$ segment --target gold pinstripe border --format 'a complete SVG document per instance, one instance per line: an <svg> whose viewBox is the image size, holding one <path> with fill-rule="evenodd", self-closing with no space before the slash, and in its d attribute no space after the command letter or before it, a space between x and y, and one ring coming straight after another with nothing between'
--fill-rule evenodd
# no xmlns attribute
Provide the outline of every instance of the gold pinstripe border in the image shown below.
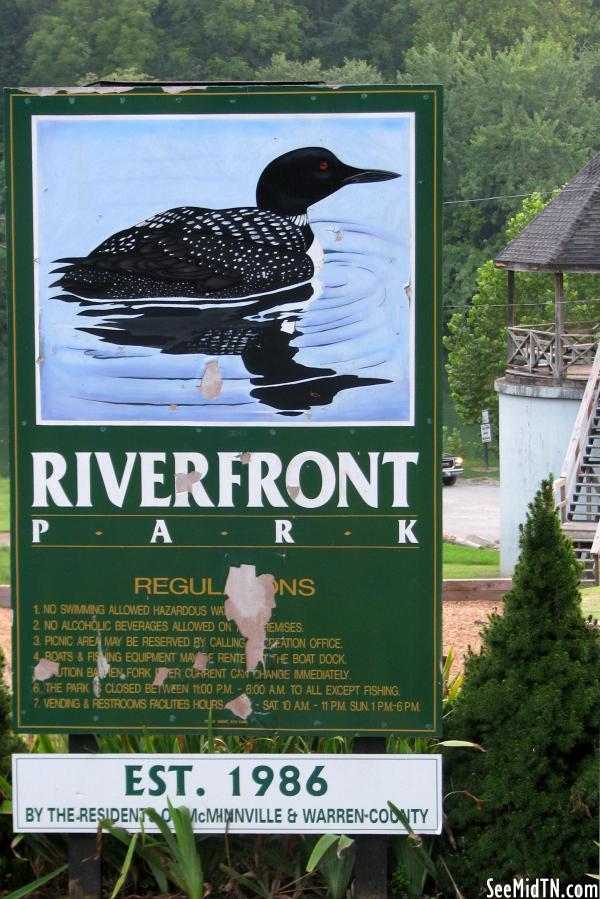
<svg viewBox="0 0 600 899"><path fill-rule="evenodd" d="M433 677L434 716L433 729L393 729L391 733L429 733L437 728L438 702L437 688L438 626L438 525L439 477L437 461L438 451L438 326L438 124L438 92L430 87L416 88L381 88L377 87L340 89L317 86L310 90L254 90L250 85L242 88L220 91L185 89L178 91L121 92L111 95L110 90L88 93L61 91L45 96L87 98L118 96L124 99L134 99L156 96L167 98L243 96L362 95L415 94L434 96L433 180L433 348L434 370L433 381L434 471L433 494L433 567L434 587L433 594L434 656ZM15 249L16 245L15 216L16 203L15 192L14 100L40 97L36 91L21 90L10 94L9 117L9 145L11 204L11 229L13 397L13 496L19 497L19 462L17 416L18 407L17 384L17 330L16 297L17 287ZM13 542L15 582L14 596L15 624L15 662L17 727L23 727L21 720L20 607L19 520L19 504L15 501L13 515L15 530ZM355 733L357 728L336 728L276 728L277 731L288 733ZM47 732L62 730L81 733L81 728L53 725L46 727L35 726L35 730ZM398 549L398 546L382 547L333 546L321 547L302 547L294 545L299 548L356 549ZM264 729L244 729L222 726L223 731L233 730L239 733L265 733ZM358 728L361 733L383 733L381 728ZM156 727L156 732L171 730L189 731L180 727ZM119 730L112 726L95 726L94 730ZM114 548L109 546L91 546L86 548ZM134 730L147 730L141 726ZM254 548L274 548L270 546Z"/></svg>

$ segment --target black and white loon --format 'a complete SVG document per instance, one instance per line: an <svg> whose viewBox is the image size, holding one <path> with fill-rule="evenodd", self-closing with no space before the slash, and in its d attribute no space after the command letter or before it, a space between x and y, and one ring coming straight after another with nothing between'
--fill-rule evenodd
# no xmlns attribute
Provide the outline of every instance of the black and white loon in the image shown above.
<svg viewBox="0 0 600 899"><path fill-rule="evenodd" d="M206 299L215 304L229 300L259 297L310 281L316 273L315 261L321 254L308 221L307 208L347 185L383 181L399 177L398 173L372 169L360 169L344 164L330 151L317 147L307 147L282 154L267 165L256 184L256 207L213 209L197 207L179 207L157 214L134 226L111 235L85 257L59 259L65 266L53 271L62 275L53 285L82 299L98 301L129 300L148 298L183 298Z"/></svg>

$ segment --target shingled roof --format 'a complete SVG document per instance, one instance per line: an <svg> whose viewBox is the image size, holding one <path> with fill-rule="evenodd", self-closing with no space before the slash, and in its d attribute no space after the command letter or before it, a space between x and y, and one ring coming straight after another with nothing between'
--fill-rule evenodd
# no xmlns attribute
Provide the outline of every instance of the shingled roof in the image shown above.
<svg viewBox="0 0 600 899"><path fill-rule="evenodd" d="M566 185L556 198L510 243L500 253L494 261L498 267L517 270L600 272L600 152Z"/></svg>

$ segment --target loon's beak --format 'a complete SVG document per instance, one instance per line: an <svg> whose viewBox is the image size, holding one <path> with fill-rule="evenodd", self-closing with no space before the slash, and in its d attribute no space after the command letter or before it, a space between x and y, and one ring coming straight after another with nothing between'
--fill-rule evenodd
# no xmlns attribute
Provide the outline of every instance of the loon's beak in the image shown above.
<svg viewBox="0 0 600 899"><path fill-rule="evenodd" d="M367 183L391 180L402 176L397 173L389 171L372 169L360 169L347 167L348 174L343 180L343 185L362 183Z"/></svg>

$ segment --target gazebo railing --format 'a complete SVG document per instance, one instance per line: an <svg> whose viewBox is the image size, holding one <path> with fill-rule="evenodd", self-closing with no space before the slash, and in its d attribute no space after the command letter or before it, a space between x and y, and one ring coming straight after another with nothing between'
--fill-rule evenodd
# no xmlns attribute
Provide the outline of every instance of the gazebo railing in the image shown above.
<svg viewBox="0 0 600 899"><path fill-rule="evenodd" d="M599 342L598 328L575 327L557 336L555 324L546 324L514 326L508 327L508 347L507 372L559 378L567 368L578 365L589 366L593 364L595 352Z"/></svg>

